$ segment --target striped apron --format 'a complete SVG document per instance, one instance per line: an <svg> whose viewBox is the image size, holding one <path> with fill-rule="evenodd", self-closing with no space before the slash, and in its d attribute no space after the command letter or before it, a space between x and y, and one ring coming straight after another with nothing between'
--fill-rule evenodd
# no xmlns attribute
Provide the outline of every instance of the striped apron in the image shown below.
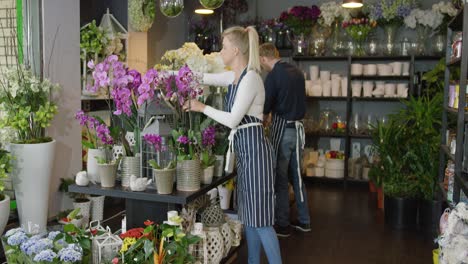
<svg viewBox="0 0 468 264"><path fill-rule="evenodd" d="M302 190L302 185L303 185L301 173L301 163L302 161L300 155L300 150L304 151L305 141L305 135L303 123L299 121L289 121L280 117L279 115L273 114L271 127L270 128L270 137L275 153L275 161L277 162L278 153L280 144L282 138L287 124L291 123L295 123L296 135L296 159L298 164L297 171L294 176L298 177L299 186L300 188L299 193L300 191L301 202L305 201L304 200L304 196Z"/></svg>
<svg viewBox="0 0 468 264"><path fill-rule="evenodd" d="M237 182L238 212L240 221L247 226L256 227L272 226L274 223L274 159L272 146L265 135L261 119L246 114L239 125L231 134L231 143L236 154ZM238 85L230 85L225 100L225 111L230 112L234 103L238 89ZM246 73L245 69L238 82L239 84Z"/></svg>

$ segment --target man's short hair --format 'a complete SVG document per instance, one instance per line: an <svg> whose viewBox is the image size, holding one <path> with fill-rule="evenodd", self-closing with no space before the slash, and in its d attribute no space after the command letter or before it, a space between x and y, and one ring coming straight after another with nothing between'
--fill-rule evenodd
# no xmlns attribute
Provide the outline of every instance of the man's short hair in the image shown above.
<svg viewBox="0 0 468 264"><path fill-rule="evenodd" d="M273 43L265 43L259 46L259 56L263 57L274 58L280 58L279 53L279 52Z"/></svg>

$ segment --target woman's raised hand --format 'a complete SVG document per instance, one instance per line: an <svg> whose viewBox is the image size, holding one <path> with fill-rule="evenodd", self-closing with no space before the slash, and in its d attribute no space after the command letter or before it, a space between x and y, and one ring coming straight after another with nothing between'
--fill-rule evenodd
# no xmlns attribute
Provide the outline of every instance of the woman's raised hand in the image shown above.
<svg viewBox="0 0 468 264"><path fill-rule="evenodd" d="M206 105L198 101L199 100L191 99L193 100L188 100L184 103L183 107L184 111L190 111L199 112L203 112L205 108Z"/></svg>

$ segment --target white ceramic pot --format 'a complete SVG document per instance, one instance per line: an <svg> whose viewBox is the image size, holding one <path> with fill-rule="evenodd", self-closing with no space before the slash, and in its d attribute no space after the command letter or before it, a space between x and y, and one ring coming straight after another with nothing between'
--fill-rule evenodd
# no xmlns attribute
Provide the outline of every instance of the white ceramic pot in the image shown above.
<svg viewBox="0 0 468 264"><path fill-rule="evenodd" d="M342 77L341 80L341 95L344 97L346 97L348 93L348 78L346 77Z"/></svg>
<svg viewBox="0 0 468 264"><path fill-rule="evenodd" d="M313 80L318 80L319 78L319 66L315 65L311 65L309 68L310 74L310 79Z"/></svg>
<svg viewBox="0 0 468 264"><path fill-rule="evenodd" d="M176 172L176 169L163 169L161 170L153 169L153 174L157 191L160 194L171 194L173 190L174 181Z"/></svg>
<svg viewBox="0 0 468 264"><path fill-rule="evenodd" d="M214 172L214 166L211 166L204 169L203 169L201 177L201 183L204 184L211 184L213 178Z"/></svg>
<svg viewBox="0 0 468 264"><path fill-rule="evenodd" d="M136 156L130 157L127 156L122 158L121 163L121 185L124 187L129 187L130 185L130 178L133 174L134 175L138 178L140 178L141 170L140 172L141 164L141 160L140 156Z"/></svg>
<svg viewBox="0 0 468 264"><path fill-rule="evenodd" d="M362 82L360 81L353 81L351 84L352 92L352 96L355 97L360 97L361 95L362 86Z"/></svg>
<svg viewBox="0 0 468 264"><path fill-rule="evenodd" d="M100 180L98 169L98 163L96 157L102 158L106 158L106 154L104 149L88 149L87 156L87 175L90 181L98 182L99 184Z"/></svg>
<svg viewBox="0 0 468 264"><path fill-rule="evenodd" d="M385 96L388 97L394 97L396 94L396 84L394 83L386 83L385 86Z"/></svg>
<svg viewBox="0 0 468 264"><path fill-rule="evenodd" d="M341 81L341 79L339 78L337 79L332 79L331 84L331 95L334 97L336 97L340 96L340 91L341 85L340 87Z"/></svg>
<svg viewBox="0 0 468 264"><path fill-rule="evenodd" d="M117 164L98 164L98 172L101 184L101 187L106 188L112 188L115 186L116 178Z"/></svg>
<svg viewBox="0 0 468 264"><path fill-rule="evenodd" d="M322 88L322 82L319 80L314 80L316 81L311 81L312 83L312 96L322 96L323 89Z"/></svg>
<svg viewBox="0 0 468 264"><path fill-rule="evenodd" d="M327 80L328 81L322 81L322 90L323 88L322 92L323 96L331 96L331 81Z"/></svg>
<svg viewBox="0 0 468 264"><path fill-rule="evenodd" d="M351 75L358 76L363 74L363 65L361 64L354 63L352 64L351 65Z"/></svg>
<svg viewBox="0 0 468 264"><path fill-rule="evenodd" d="M305 83L305 90L306 96L312 96L312 81L310 80L306 80Z"/></svg>
<svg viewBox="0 0 468 264"><path fill-rule="evenodd" d="M363 66L365 67L364 68L363 71L364 75L371 76L373 76L377 74L377 65L375 64L367 64Z"/></svg>
<svg viewBox="0 0 468 264"><path fill-rule="evenodd" d="M232 190L229 189L222 186L218 186L218 192L220 199L220 205L223 210L229 209L230 205L231 196L232 194Z"/></svg>
<svg viewBox="0 0 468 264"><path fill-rule="evenodd" d="M341 78L340 74L331 74L331 78L332 82L334 80L341 80Z"/></svg>
<svg viewBox="0 0 468 264"><path fill-rule="evenodd" d="M55 157L55 150L56 140L50 142L37 144L11 144L10 147L11 154L14 158L12 164L12 172L10 175L13 181L18 210L20 221L20 225L26 229L29 233L33 230L27 230L32 225L39 230L34 231L45 232L47 227L48 209L50 181Z"/></svg>
<svg viewBox="0 0 468 264"><path fill-rule="evenodd" d="M410 64L410 62L403 62L402 65L402 75L405 76L409 76Z"/></svg>
<svg viewBox="0 0 468 264"><path fill-rule="evenodd" d="M402 63L400 62L395 62L391 63L393 74L394 76L398 76L402 75Z"/></svg>
<svg viewBox="0 0 468 264"><path fill-rule="evenodd" d="M391 76L393 73L392 67L391 65L383 64L378 64L378 75L381 76Z"/></svg>
<svg viewBox="0 0 468 264"><path fill-rule="evenodd" d="M374 88L374 83L371 81L364 81L363 84L363 96L366 97L370 97L372 96L373 86Z"/></svg>
<svg viewBox="0 0 468 264"><path fill-rule="evenodd" d="M397 85L397 96L400 97L407 97L408 89L408 83L400 83L398 84Z"/></svg>
<svg viewBox="0 0 468 264"><path fill-rule="evenodd" d="M323 81L329 81L330 79L330 73L331 75L330 71L320 71L320 80Z"/></svg>
<svg viewBox="0 0 468 264"><path fill-rule="evenodd" d="M221 177L223 175L224 167L224 155L215 155L216 159L214 171L214 176L217 177Z"/></svg>
<svg viewBox="0 0 468 264"><path fill-rule="evenodd" d="M10 212L10 197L6 195L5 195L4 199L0 201L0 236L2 235L5 227L8 221Z"/></svg>

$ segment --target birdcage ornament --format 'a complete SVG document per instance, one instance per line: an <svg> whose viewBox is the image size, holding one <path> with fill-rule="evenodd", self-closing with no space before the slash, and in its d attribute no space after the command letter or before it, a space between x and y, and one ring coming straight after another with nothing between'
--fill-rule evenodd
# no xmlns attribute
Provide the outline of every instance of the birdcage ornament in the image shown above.
<svg viewBox="0 0 468 264"><path fill-rule="evenodd" d="M202 212L201 216L201 220L204 225L208 227L220 227L225 221L225 216L223 211L220 206L219 199L219 197L217 197L211 200L211 204Z"/></svg>
<svg viewBox="0 0 468 264"><path fill-rule="evenodd" d="M117 256L119 251L121 248L123 242L119 236L112 233L109 227L104 233L93 238L92 242L92 246L93 264L106 263L111 262L113 258Z"/></svg>
<svg viewBox="0 0 468 264"><path fill-rule="evenodd" d="M208 261L207 251L205 249L205 244L207 243L205 233L203 229L203 224L198 222L194 224L194 228L193 229L190 233L195 236L197 236L201 238L198 242L189 246L189 251L191 255L192 255L194 259L194 263L206 264Z"/></svg>

